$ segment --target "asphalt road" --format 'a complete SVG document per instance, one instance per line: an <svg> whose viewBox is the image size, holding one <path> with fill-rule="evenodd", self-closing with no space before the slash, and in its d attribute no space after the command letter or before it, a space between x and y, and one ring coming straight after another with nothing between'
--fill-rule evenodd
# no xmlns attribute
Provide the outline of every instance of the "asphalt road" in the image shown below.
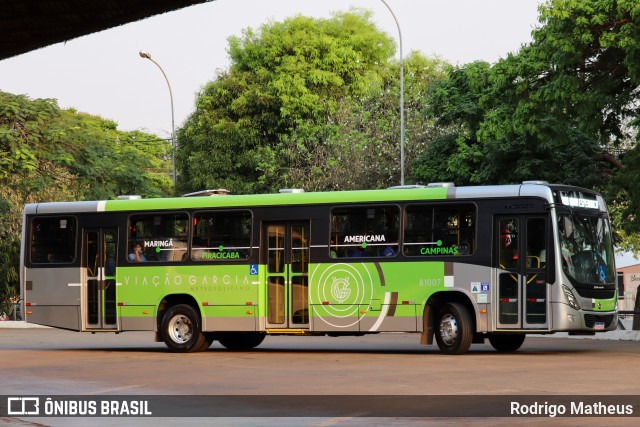
<svg viewBox="0 0 640 427"><path fill-rule="evenodd" d="M384 334L361 337L267 337L261 346L250 352L231 352L214 343L207 352L191 354L171 354L162 343L154 343L150 332L129 332L118 335L81 333L50 329L0 329L0 382L4 395L77 395L101 397L123 395L162 396L291 396L281 403L285 409L298 396L370 396L445 395L460 400L462 406L473 396L506 395L518 398L531 395L547 396L604 395L635 395L634 404L639 401L640 346L639 342L561 338L528 337L520 351L512 354L499 354L488 345L472 345L469 354L457 356L441 355L436 346L420 346L417 334ZM308 418L181 418L174 418L133 419L129 418L91 419L91 425L336 425L343 426L396 425L540 425L636 425L639 418L490 418L365 418L344 415ZM0 425L86 425L87 418L28 418L22 417L0 418ZM640 407L636 407L633 414L640 415Z"/></svg>

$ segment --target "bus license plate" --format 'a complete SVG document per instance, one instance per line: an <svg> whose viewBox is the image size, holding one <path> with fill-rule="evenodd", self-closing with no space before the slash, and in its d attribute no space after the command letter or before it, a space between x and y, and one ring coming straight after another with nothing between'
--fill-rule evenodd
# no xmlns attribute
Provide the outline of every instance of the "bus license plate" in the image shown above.
<svg viewBox="0 0 640 427"><path fill-rule="evenodd" d="M605 325L604 322L596 322L595 325L594 329L597 330L603 330L605 329Z"/></svg>

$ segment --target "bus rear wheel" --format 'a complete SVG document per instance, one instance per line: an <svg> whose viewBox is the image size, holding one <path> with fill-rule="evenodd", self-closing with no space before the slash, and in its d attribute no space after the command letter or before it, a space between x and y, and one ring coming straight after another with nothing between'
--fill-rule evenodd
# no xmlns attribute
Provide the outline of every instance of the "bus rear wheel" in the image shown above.
<svg viewBox="0 0 640 427"><path fill-rule="evenodd" d="M262 343L265 337L265 333L255 332L229 332L225 333L221 333L216 336L221 345L230 350L239 351L243 351L253 349Z"/></svg>
<svg viewBox="0 0 640 427"><path fill-rule="evenodd" d="M522 345L526 337L526 334L508 334L510 333L500 334L497 333L488 335L489 341L493 348L499 352L514 352L518 350Z"/></svg>
<svg viewBox="0 0 640 427"><path fill-rule="evenodd" d="M446 354L462 354L468 351L473 339L472 320L467 310L461 303L448 303L440 309L437 316L436 331L436 341L440 351Z"/></svg>
<svg viewBox="0 0 640 427"><path fill-rule="evenodd" d="M212 340L209 340L201 330L200 319L199 315L191 306L184 304L178 304L168 309L163 318L162 324L163 340L171 352L195 352L207 350Z"/></svg>

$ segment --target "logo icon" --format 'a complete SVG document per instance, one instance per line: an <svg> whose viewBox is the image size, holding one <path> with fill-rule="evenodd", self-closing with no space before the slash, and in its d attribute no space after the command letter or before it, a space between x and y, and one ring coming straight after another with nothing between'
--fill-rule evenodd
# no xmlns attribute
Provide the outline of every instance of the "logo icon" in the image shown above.
<svg viewBox="0 0 640 427"><path fill-rule="evenodd" d="M348 299L351 294L351 290L349 286L348 277L342 278L333 277L333 283L331 289L331 293L334 298L340 303L344 303Z"/></svg>
<svg viewBox="0 0 640 427"><path fill-rule="evenodd" d="M7 403L8 409L7 415L39 415L39 397L8 397Z"/></svg>

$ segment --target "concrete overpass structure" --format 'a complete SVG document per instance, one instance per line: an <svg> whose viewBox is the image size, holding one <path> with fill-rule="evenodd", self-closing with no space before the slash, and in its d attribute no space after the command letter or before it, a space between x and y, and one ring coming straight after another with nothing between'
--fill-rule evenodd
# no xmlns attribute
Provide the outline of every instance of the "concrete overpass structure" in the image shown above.
<svg viewBox="0 0 640 427"><path fill-rule="evenodd" d="M136 21L160 14L213 0L0 0L0 60L5 59L47 46Z"/></svg>

